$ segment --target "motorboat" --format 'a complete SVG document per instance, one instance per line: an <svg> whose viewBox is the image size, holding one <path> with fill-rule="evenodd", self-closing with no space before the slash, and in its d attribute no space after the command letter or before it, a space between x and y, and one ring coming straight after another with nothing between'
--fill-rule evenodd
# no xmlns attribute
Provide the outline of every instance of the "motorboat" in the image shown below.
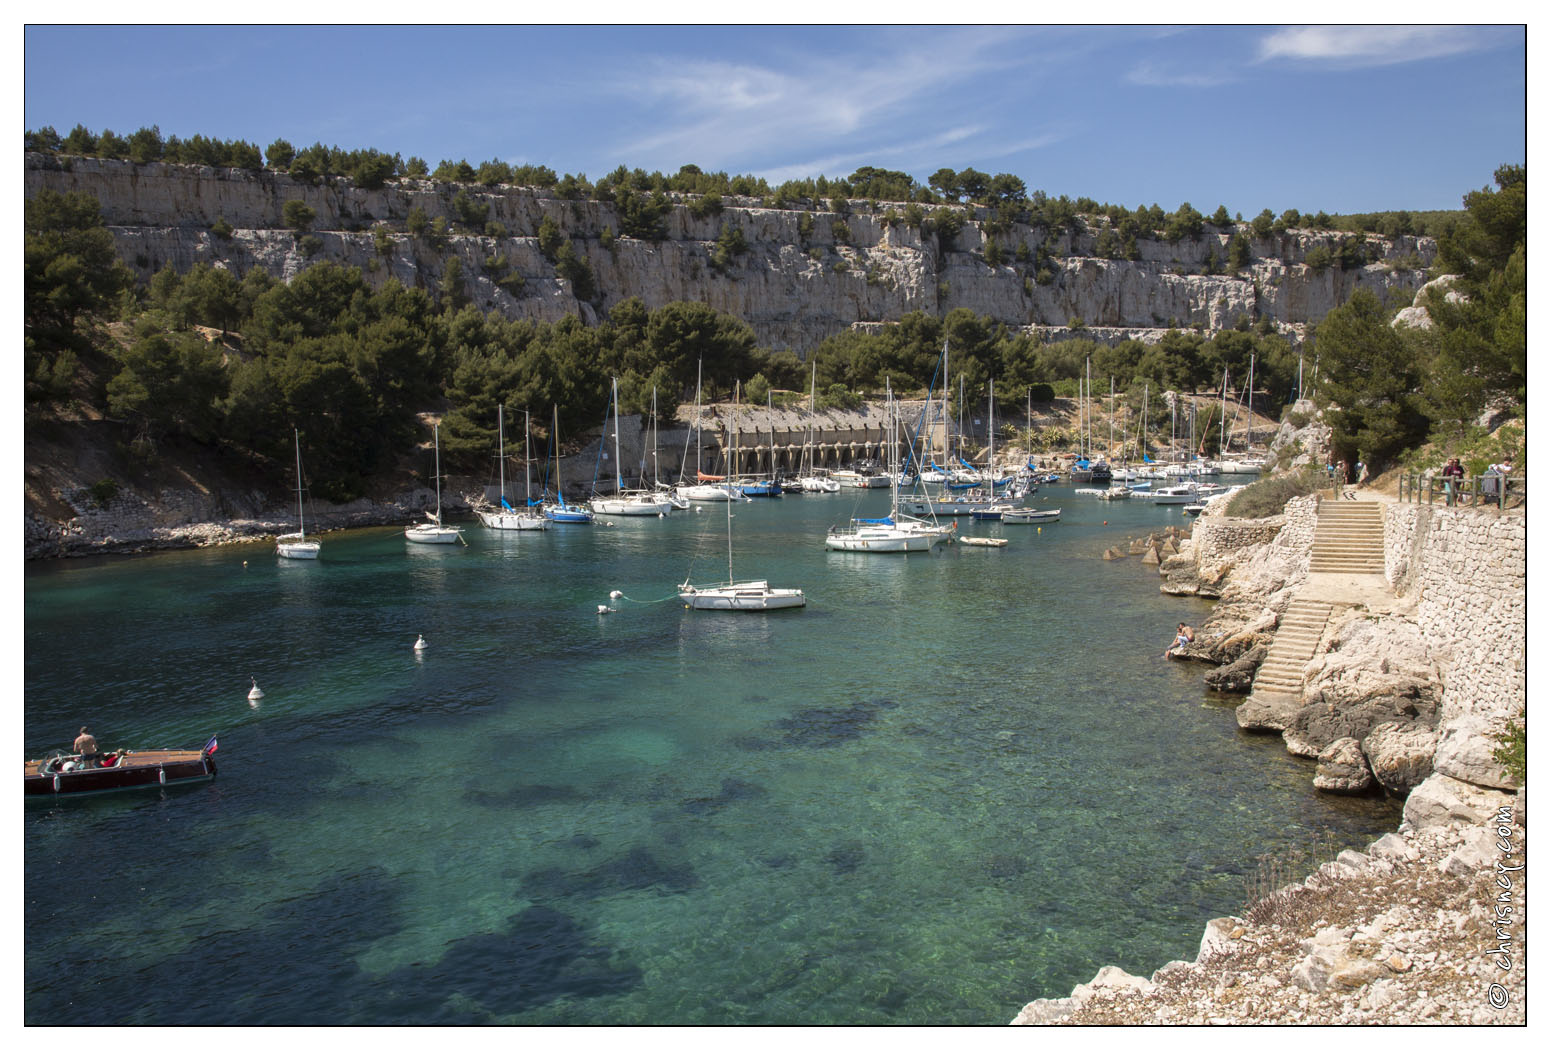
<svg viewBox="0 0 1551 1051"><path fill-rule="evenodd" d="M87 755L56 752L42 759L24 762L25 793L26 797L76 795L204 782L216 777L216 767L212 757L217 748L216 738L212 736L202 749L134 751L123 749L111 753Z"/></svg>
<svg viewBox="0 0 1551 1051"><path fill-rule="evenodd" d="M1016 508L1003 512L1001 519L1003 524L1040 524L1059 520L1061 512L1059 508L1055 509L1043 510L1028 508Z"/></svg>

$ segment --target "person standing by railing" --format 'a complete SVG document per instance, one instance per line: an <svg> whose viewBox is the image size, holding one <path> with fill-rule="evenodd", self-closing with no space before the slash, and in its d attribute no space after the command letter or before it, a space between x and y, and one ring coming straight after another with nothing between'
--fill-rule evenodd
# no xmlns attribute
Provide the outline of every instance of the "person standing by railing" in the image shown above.
<svg viewBox="0 0 1551 1051"><path fill-rule="evenodd" d="M1459 488L1464 476L1464 470L1458 457L1451 457L1442 472L1447 506L1454 506L1459 494Z"/></svg>

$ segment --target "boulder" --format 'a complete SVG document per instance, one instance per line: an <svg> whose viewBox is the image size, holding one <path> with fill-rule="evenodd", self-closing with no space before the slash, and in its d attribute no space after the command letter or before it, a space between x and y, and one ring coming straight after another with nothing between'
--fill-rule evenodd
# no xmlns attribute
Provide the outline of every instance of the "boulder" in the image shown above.
<svg viewBox="0 0 1551 1051"><path fill-rule="evenodd" d="M1513 794L1482 787L1435 772L1410 792L1403 809L1404 820L1413 828L1422 829L1460 824L1483 825L1498 812L1499 807L1513 808L1515 798Z"/></svg>
<svg viewBox="0 0 1551 1051"><path fill-rule="evenodd" d="M1495 736L1503 731L1502 725L1478 715L1468 714L1452 720L1441 729L1432 765L1438 771L1456 779L1487 787L1505 789L1517 788L1518 784L1494 758L1492 753L1500 746Z"/></svg>
<svg viewBox="0 0 1551 1051"><path fill-rule="evenodd" d="M1261 694L1252 696L1236 708L1236 718L1241 729L1253 732L1283 732L1290 725L1302 706L1301 701L1295 696L1288 694Z"/></svg>
<svg viewBox="0 0 1551 1051"><path fill-rule="evenodd" d="M1333 742L1320 753L1313 782L1315 788L1325 791L1347 794L1357 794L1371 789L1375 782L1364 757L1360 743L1356 738L1346 737Z"/></svg>
<svg viewBox="0 0 1551 1051"><path fill-rule="evenodd" d="M1231 663L1208 672L1204 678L1205 685L1210 689L1221 692L1236 693L1248 693L1251 688L1256 672L1269 650L1264 644L1253 648ZM1218 648L1214 646L1210 652L1215 656Z"/></svg>
<svg viewBox="0 0 1551 1051"><path fill-rule="evenodd" d="M1368 847L1368 853L1374 857L1398 860L1413 861L1420 857L1420 851L1395 832L1385 834Z"/></svg>
<svg viewBox="0 0 1551 1051"><path fill-rule="evenodd" d="M1362 747L1374 776L1385 789L1403 795L1421 783L1434 770L1434 756L1438 735L1421 725L1413 723L1385 722L1378 725L1362 739Z"/></svg>
<svg viewBox="0 0 1551 1051"><path fill-rule="evenodd" d="M1318 692L1306 686L1304 696L1305 703L1283 733L1288 750L1294 754L1316 759L1330 744L1347 736L1363 740L1379 725L1386 722L1430 729L1437 719L1437 702L1430 693L1371 694L1363 700L1340 703L1321 702Z"/></svg>

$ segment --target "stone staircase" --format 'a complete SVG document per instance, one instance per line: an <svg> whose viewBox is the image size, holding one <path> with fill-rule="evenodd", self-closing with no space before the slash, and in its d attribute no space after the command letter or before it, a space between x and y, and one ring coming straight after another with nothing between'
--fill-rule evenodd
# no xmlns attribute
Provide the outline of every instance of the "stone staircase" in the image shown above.
<svg viewBox="0 0 1551 1051"><path fill-rule="evenodd" d="M1298 598L1291 602L1282 617L1267 655L1257 671L1252 690L1256 695L1266 693L1301 694L1304 669L1312 658L1332 612L1332 604L1318 600Z"/></svg>
<svg viewBox="0 0 1551 1051"><path fill-rule="evenodd" d="M1385 569L1383 512L1379 503L1367 501L1321 500L1317 512L1317 523L1309 567L1309 573L1382 574Z"/></svg>
<svg viewBox="0 0 1551 1051"><path fill-rule="evenodd" d="M1383 507L1375 501L1322 500L1319 505L1309 567L1310 577L1283 614L1267 656L1257 671L1252 690L1255 695L1278 694L1295 696L1301 694L1304 670L1312 659L1338 599L1355 588L1383 586L1385 563ZM1356 583L1372 579L1373 585Z"/></svg>

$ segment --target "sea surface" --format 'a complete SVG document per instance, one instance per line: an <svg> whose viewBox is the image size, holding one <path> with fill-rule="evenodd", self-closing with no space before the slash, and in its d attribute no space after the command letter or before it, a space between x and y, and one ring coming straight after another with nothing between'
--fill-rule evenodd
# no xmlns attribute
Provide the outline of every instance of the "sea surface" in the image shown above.
<svg viewBox="0 0 1551 1051"><path fill-rule="evenodd" d="M1359 847L1397 823L1395 803L1314 793L1311 764L1236 728L1231 702L1203 691L1202 666L1160 659L1180 619L1199 624L1210 604L1160 595L1157 575L1134 559L1104 562L1103 549L1182 521L1179 508L1106 502L1047 486L1031 502L1064 509L1062 521L1040 527L959 522L964 532L1009 538L1002 550L957 546L910 556L826 552L827 526L887 509L887 492L787 497L734 508L734 572L807 591L806 609L759 614L688 611L672 599L677 583L725 580L728 554L725 508L518 535L466 525L467 547L416 547L391 528L328 534L318 563L277 561L270 544L29 566L25 578L25 756L66 746L87 722L104 748L196 747L218 734L219 777L209 784L25 805L25 1021L30 1024L944 1024L1005 1025L1030 998L1064 995L1106 963L1145 975L1172 958L1194 958L1205 920L1240 910L1256 859ZM266 695L249 703L250 676Z"/></svg>

